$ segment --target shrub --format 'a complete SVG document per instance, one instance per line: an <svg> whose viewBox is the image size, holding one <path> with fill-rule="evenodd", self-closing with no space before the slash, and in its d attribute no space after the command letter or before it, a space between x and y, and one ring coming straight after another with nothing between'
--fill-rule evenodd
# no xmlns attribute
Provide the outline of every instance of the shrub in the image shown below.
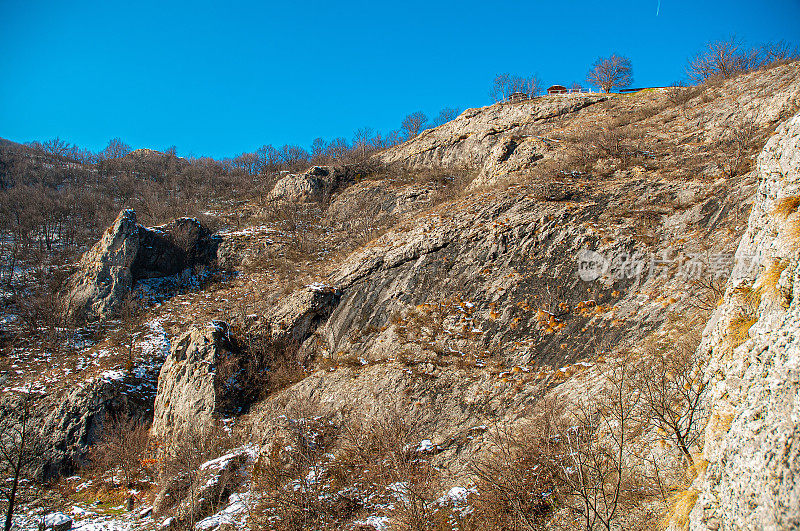
<svg viewBox="0 0 800 531"><path fill-rule="evenodd" d="M111 470L118 470L122 478L122 484L126 487L132 487L136 485L137 481L152 474L151 463L149 459L151 448L149 434L149 425L136 419L124 419L116 422L103 430L100 440L90 452L90 461L94 469L100 473Z"/></svg>
<svg viewBox="0 0 800 531"><path fill-rule="evenodd" d="M566 491L558 464L563 448L549 415L538 419L518 432L497 426L492 438L490 451L485 453L470 464L470 471L477 478L476 485L477 493L470 499L475 511L474 519L477 527L486 526L507 529L538 529L551 517L553 512L563 501Z"/></svg>
<svg viewBox="0 0 800 531"><path fill-rule="evenodd" d="M737 123L733 124L725 130L724 134L717 144L719 153L721 157L723 171L726 177L731 178L738 176L749 171L751 162L750 157L756 146L755 141L758 132L758 128L754 122L744 119L740 119Z"/></svg>

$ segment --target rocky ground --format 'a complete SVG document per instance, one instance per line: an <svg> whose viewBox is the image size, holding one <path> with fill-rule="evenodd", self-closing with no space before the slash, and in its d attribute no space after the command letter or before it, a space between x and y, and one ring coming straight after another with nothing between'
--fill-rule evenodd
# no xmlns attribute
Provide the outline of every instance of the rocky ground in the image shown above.
<svg viewBox="0 0 800 531"><path fill-rule="evenodd" d="M318 437L330 426L365 425L400 411L414 420L413 448L441 473L439 505L459 508L473 487L469 464L490 449L493 427L522 425L543 399L564 405L596 388L604 361L682 332L680 324L709 321L701 348L710 355L714 386L708 398L712 414L700 452L708 466L689 488L692 529L720 529L797 526L798 494L794 486L796 414L790 405L795 389L793 282L797 258L795 210L776 220L775 201L796 196L800 86L797 63L746 74L721 84L614 95L545 96L526 102L469 109L454 120L376 155L376 170L367 175L331 166L284 177L265 201L236 207L249 220L212 234L190 219L149 230L136 224L135 214L126 210L81 262L66 295L75 322L104 321L69 333L68 348L37 345L11 352L2 386L7 401L24 389L40 395L38 412L51 449L43 472L51 478L78 471L102 433L119 416L152 420L152 433L164 440L179 440L189 429L226 427L234 435L220 460L198 465L210 503L165 502L163 485L141 484L131 512L121 503L101 513L79 496L83 479L62 480L53 500L31 493L30 515L58 508L87 523L81 529L143 528L190 523L200 529L242 525L256 503L248 478L262 454L313 420ZM371 500L340 526L355 529L384 529L388 525L394 490L360 492ZM759 284L762 295L744 342L730 346L730 320L741 313L737 287ZM276 351L292 353L292 374L251 380L260 371L275 373ZM772 263L781 264L775 282L757 284ZM147 300L143 311L125 312L131 295ZM242 219L223 207L216 213L221 220ZM255 351L268 358L263 367L253 361Z"/></svg>

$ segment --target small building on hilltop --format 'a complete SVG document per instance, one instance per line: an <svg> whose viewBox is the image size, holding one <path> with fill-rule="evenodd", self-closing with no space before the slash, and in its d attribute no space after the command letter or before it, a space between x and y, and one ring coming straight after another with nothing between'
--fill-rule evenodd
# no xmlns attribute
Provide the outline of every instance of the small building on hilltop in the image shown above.
<svg viewBox="0 0 800 531"><path fill-rule="evenodd" d="M553 85L547 89L547 93L548 95L555 94L565 94L569 93L569 89L567 89L567 87L560 85Z"/></svg>
<svg viewBox="0 0 800 531"><path fill-rule="evenodd" d="M527 101L529 98L528 94L527 94L523 92L514 92L508 97L508 101L511 103L516 103L524 101Z"/></svg>

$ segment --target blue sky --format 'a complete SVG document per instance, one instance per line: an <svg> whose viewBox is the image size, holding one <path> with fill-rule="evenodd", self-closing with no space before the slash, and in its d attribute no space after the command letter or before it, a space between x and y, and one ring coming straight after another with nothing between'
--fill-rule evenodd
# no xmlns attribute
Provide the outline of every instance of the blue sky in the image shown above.
<svg viewBox="0 0 800 531"><path fill-rule="evenodd" d="M708 41L733 34L751 44L783 39L800 43L800 0L731 1L669 0L613 2L497 0L493 1L317 2L221 1L151 2L0 0L0 137L18 141L44 140L57 136L93 150L102 149L111 137L120 137L134 147L162 149L175 144L182 155L232 156L268 143L309 145L314 138L349 137L362 126L384 131L398 128L404 115L420 109L431 117L444 107L468 108L490 104L487 93L493 76L501 72L537 74L545 84L583 82L590 64L599 56L617 53L632 58L635 86L662 85L683 78L686 61Z"/></svg>

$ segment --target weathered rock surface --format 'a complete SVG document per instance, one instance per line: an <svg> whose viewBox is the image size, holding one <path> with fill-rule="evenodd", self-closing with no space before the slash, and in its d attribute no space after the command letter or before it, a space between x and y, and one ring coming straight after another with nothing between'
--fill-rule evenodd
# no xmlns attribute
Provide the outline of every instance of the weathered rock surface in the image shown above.
<svg viewBox="0 0 800 531"><path fill-rule="evenodd" d="M800 197L800 115L794 115L768 142L758 160L759 188L746 232L737 250L737 262L723 303L707 326L702 348L713 360L708 369L713 385L709 399L712 415L705 432L703 458L709 462L707 469L693 484L700 496L691 514L691 528L700 530L759 529L772 530L800 528L800 356L800 243L797 230L800 214L795 209L782 213L773 211L781 199ZM743 290L754 290L761 295L756 307L740 297ZM751 323L742 344L737 346L736 330Z"/></svg>
<svg viewBox="0 0 800 531"><path fill-rule="evenodd" d="M31 415L35 418L38 435L44 442L46 450L36 476L48 480L70 472L87 463L87 456L92 446L99 441L105 426L118 420L148 420L151 410L152 396L148 397L131 391L131 386L125 382L102 376L77 386L61 397L43 396L35 400ZM3 397L0 403L0 418L7 422L14 422L21 413L20 395L11 394Z"/></svg>
<svg viewBox="0 0 800 531"><path fill-rule="evenodd" d="M557 143L544 136L547 130L552 129L552 121L568 115L578 113L585 108L606 100L607 95L583 95L557 96L546 96L537 98L518 104L497 104L485 107L466 110L456 119L436 128L424 131L410 141L381 153L379 158L386 163L403 163L415 167L470 166L480 170L474 186L491 183L503 175L528 169L538 160L556 155L559 151Z"/></svg>
<svg viewBox="0 0 800 531"><path fill-rule="evenodd" d="M213 264L216 252L216 240L196 219L182 218L160 227L146 228L136 223L136 213L129 209L121 212L113 224L108 228L99 242L82 257L77 271L69 281L64 298L64 303L67 315L72 322L79 323L106 318L116 313L137 280L171 275L198 264Z"/></svg>
<svg viewBox="0 0 800 531"><path fill-rule="evenodd" d="M134 210L124 210L104 234L99 242L83 256L79 265L79 270L70 280L65 300L66 310L71 320L78 322L97 319L111 314L130 292L133 281L131 269L139 250L139 228Z"/></svg>
<svg viewBox="0 0 800 531"><path fill-rule="evenodd" d="M246 410L253 396L261 396L258 391L249 388L258 382L245 380L258 375L248 373L249 357L258 354L250 352L232 336L227 323L217 321L205 326L195 326L175 341L158 377L158 388L154 405L154 417L151 433L157 438L171 438L190 431L201 432L211 427L222 416L240 414ZM249 323L252 334L267 342L279 342L282 347L302 344L328 316L338 300L338 292L324 285L313 285L296 292L275 306L263 322ZM272 369L258 365L260 370Z"/></svg>
<svg viewBox="0 0 800 531"><path fill-rule="evenodd" d="M268 199L295 202L310 200L320 200L329 195L339 187L349 180L347 172L342 169L329 166L315 166L301 174L288 174L277 182L270 193Z"/></svg>
<svg viewBox="0 0 800 531"><path fill-rule="evenodd" d="M232 382L220 381L219 367L231 353L232 347L228 333L228 325L219 321L205 326L195 326L179 338L174 344L159 374L157 391L154 407L154 416L151 432L154 437L161 438L179 437L187 432L201 432L211 427L219 412L219 408Z"/></svg>

